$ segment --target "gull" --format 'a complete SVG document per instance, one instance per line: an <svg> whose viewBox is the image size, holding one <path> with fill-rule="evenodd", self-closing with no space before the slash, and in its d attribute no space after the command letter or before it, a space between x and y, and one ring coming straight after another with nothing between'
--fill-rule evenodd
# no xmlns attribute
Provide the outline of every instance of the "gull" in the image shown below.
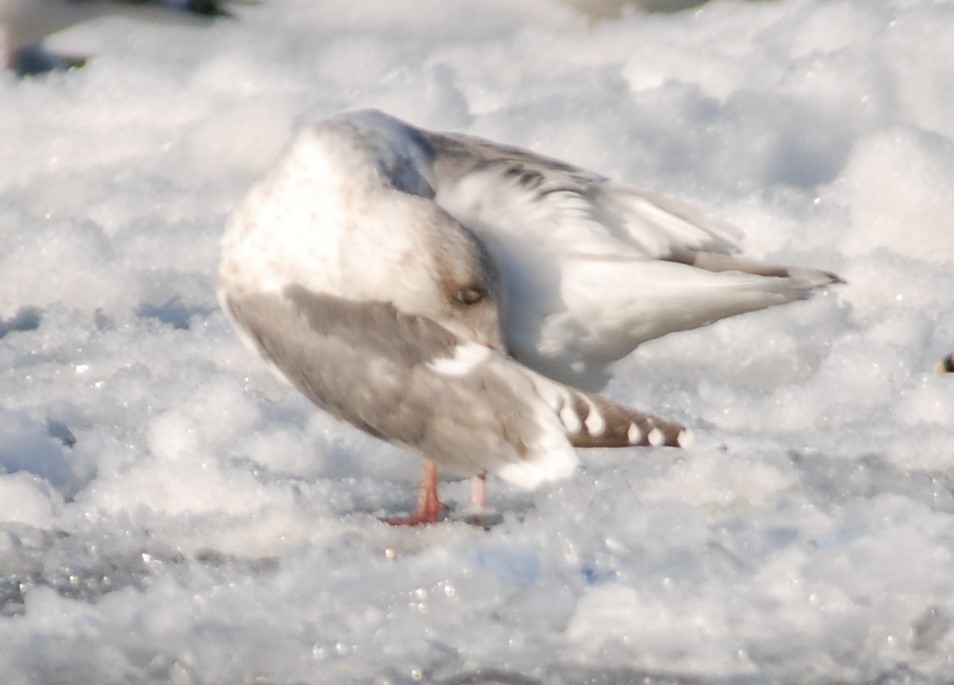
<svg viewBox="0 0 954 685"><path fill-rule="evenodd" d="M836 275L813 269L765 265L735 257L732 232L675 200L615 182L575 166L528 151L461 134L430 132L373 109L345 113L306 127L233 211L223 236L218 278L219 301L242 339L281 376L322 409L365 432L424 455L424 473L416 511L396 524L437 521L444 507L437 494L437 467L474 477L471 502L478 510L486 505L486 472L527 489L569 476L577 469L576 447L682 446L689 436L683 425L615 403L595 393L609 379L608 367L645 340L802 297L810 290L841 281Z"/></svg>
<svg viewBox="0 0 954 685"><path fill-rule="evenodd" d="M201 20L230 15L224 4L236 0L0 0L0 54L5 66L23 75L57 68L82 65L82 58L61 57L44 52L39 44L48 36L88 20L105 15L126 16L163 23Z"/></svg>

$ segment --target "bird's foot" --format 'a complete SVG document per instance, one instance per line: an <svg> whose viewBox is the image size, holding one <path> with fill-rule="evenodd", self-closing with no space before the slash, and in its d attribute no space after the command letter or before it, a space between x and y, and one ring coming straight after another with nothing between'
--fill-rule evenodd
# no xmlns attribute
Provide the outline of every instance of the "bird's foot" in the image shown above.
<svg viewBox="0 0 954 685"><path fill-rule="evenodd" d="M412 526L437 523L444 520L448 507L435 498L435 499L420 503L413 513L407 516L385 517L380 520L392 526Z"/></svg>
<svg viewBox="0 0 954 685"><path fill-rule="evenodd" d="M447 508L440 500L438 494L438 475L436 462L426 457L423 464L423 471L417 507L408 517L392 517L381 519L386 523L395 526L409 526L435 523L441 521Z"/></svg>
<svg viewBox="0 0 954 685"><path fill-rule="evenodd" d="M503 522L503 516L498 512L490 508L480 508L468 507L459 514L453 516L453 520L464 522L469 525L481 527L487 530Z"/></svg>

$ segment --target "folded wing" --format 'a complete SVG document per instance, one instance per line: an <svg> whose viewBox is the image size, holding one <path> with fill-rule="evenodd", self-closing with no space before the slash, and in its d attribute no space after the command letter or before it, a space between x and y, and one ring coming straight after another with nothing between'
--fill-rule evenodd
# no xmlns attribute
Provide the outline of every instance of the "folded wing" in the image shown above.
<svg viewBox="0 0 954 685"><path fill-rule="evenodd" d="M578 462L572 446L678 445L687 438L682 426L567 387L541 376L497 351L461 338L425 317L402 313L389 303L352 301L290 285L278 293L223 297L228 313L262 355L274 365L278 372L321 408L373 435L418 450L446 468L468 475L488 471L526 488L571 475Z"/></svg>
<svg viewBox="0 0 954 685"><path fill-rule="evenodd" d="M430 153L434 200L484 242L500 268L509 293L506 338L514 357L549 376L586 388L599 388L608 377L606 365L626 355L642 342L676 331L698 327L726 317L799 299L811 290L841 281L836 275L815 269L763 264L737 256L739 232L732 226L712 219L682 201L611 181L591 172L523 150L457 134L438 134L414 129Z"/></svg>

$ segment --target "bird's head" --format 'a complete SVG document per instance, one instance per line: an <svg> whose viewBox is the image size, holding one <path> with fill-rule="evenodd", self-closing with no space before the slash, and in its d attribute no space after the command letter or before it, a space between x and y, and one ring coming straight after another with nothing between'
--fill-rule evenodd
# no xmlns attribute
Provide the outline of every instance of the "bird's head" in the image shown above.
<svg viewBox="0 0 954 685"><path fill-rule="evenodd" d="M458 225L451 236L439 243L440 247L434 256L433 266L440 297L440 311L435 313L435 317L442 325L463 338L477 342L502 352L506 351L503 335L504 287L497 268L483 244L471 233Z"/></svg>

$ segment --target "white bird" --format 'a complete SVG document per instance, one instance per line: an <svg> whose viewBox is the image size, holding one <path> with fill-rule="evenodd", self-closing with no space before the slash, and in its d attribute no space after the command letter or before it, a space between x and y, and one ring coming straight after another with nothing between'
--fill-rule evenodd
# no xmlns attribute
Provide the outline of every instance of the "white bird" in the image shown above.
<svg viewBox="0 0 954 685"><path fill-rule="evenodd" d="M419 508L405 522L434 521L443 509L437 496L436 465L477 477L473 503L484 504L483 474L489 471L526 488L571 475L577 464L574 446L679 445L687 437L681 425L623 407L576 387L597 388L608 378L607 366L650 338L799 298L811 289L840 281L830 272L761 265L729 256L734 244L728 232L676 201L613 182L595 174L531 152L464 135L425 131L376 110L346 113L306 128L232 214L223 239L219 276L219 301L243 339L317 406L375 436L420 452L426 458Z"/></svg>
<svg viewBox="0 0 954 685"><path fill-rule="evenodd" d="M117 15L164 23L213 19L220 16L231 16L224 4L236 0L0 0L0 56L5 66L23 74L82 63L82 59L60 57L43 52L40 43L46 37L83 22L105 15Z"/></svg>

